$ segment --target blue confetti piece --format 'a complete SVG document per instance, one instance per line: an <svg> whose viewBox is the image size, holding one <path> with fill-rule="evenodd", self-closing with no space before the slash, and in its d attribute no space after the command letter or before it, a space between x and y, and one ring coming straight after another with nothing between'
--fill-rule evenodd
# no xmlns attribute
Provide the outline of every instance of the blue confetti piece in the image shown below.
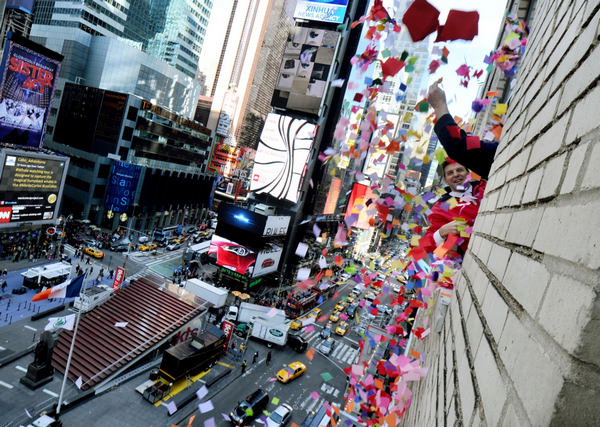
<svg viewBox="0 0 600 427"><path fill-rule="evenodd" d="M366 77L364 78L364 82L367 86L371 86L373 83L373 79L370 77Z"/></svg>

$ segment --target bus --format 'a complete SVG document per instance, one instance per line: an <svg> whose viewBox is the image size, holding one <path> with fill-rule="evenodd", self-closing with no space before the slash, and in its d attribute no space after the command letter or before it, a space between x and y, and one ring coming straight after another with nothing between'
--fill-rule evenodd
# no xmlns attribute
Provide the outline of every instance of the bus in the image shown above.
<svg viewBox="0 0 600 427"><path fill-rule="evenodd" d="M324 283L316 284L310 288L305 290L301 289L296 289L287 296L285 311L287 316L291 318L296 318L300 316L321 303L326 299L334 295L337 288L332 282L325 282Z"/></svg>
<svg viewBox="0 0 600 427"><path fill-rule="evenodd" d="M181 232L183 227L180 225L169 226L165 227L155 228L153 232L153 239L156 241L161 241L165 239L169 239L178 235L182 233Z"/></svg>
<svg viewBox="0 0 600 427"><path fill-rule="evenodd" d="M31 268L26 271L21 273L23 277L23 286L30 289L40 289L44 287L48 288L58 285L68 279L72 268L71 264L64 262L54 263Z"/></svg>

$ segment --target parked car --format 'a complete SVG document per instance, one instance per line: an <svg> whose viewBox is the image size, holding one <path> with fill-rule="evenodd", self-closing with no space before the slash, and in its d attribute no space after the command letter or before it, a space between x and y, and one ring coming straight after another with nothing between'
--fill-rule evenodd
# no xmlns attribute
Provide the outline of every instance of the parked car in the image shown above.
<svg viewBox="0 0 600 427"><path fill-rule="evenodd" d="M267 427L277 427L286 425L289 420L291 419L291 415L293 411L292 407L285 403L280 404L269 416L266 421Z"/></svg>
<svg viewBox="0 0 600 427"><path fill-rule="evenodd" d="M263 412L269 402L269 395L261 389L257 389L243 401L238 403L238 404L229 415L234 424L239 425L249 425L251 420L252 420ZM249 415L250 412L253 415Z"/></svg>

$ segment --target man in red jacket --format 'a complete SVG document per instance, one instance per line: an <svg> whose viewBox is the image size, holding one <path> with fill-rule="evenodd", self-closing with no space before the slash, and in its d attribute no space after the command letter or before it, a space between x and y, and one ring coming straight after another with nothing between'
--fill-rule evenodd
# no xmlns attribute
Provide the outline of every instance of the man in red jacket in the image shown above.
<svg viewBox="0 0 600 427"><path fill-rule="evenodd" d="M444 179L447 185L446 192L434 205L428 218L431 225L420 242L421 247L428 252L432 252L441 244L447 241L459 243L460 235L459 227L464 226L468 227L472 226L477 215L480 203L485 190L485 181L474 181L466 182L468 171L464 166L449 159L442 164ZM458 245L458 252L464 254L468 245L469 238L463 238L463 242Z"/></svg>

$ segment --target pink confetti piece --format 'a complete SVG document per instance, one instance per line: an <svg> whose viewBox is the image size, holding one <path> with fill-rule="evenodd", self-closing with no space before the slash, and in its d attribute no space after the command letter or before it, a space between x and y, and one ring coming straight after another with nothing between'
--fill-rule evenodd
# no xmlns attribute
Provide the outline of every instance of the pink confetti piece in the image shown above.
<svg viewBox="0 0 600 427"><path fill-rule="evenodd" d="M312 392L311 393L311 398L315 399L313 400L318 400L320 397L319 393L315 391L314 391Z"/></svg>

